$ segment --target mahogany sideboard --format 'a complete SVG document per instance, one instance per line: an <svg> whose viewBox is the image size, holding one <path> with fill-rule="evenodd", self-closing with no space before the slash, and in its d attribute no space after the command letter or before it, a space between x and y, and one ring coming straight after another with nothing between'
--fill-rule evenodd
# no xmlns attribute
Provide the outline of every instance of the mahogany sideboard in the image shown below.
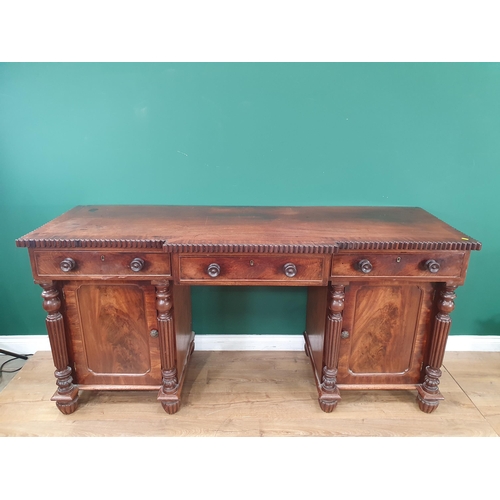
<svg viewBox="0 0 500 500"><path fill-rule="evenodd" d="M180 407L182 386L194 347L194 333L191 328L190 285L304 286L308 288L305 339L305 350L311 361L321 409L328 413L336 408L343 389L416 389L419 409L430 414L444 398L439 391L440 370L450 328L456 288L464 283L471 250L480 250L481 244L420 208L380 207L244 207L190 206L78 206L16 241L17 247L28 247L34 281L41 286L47 328L54 362L57 390L52 398L61 412L68 415L77 409L79 390L159 390L157 398L167 413L174 414Z"/></svg>

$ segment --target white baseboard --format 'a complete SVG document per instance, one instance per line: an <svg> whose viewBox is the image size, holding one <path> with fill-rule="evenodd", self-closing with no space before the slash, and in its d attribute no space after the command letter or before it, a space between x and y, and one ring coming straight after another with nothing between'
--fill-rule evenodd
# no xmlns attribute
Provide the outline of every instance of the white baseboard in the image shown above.
<svg viewBox="0 0 500 500"><path fill-rule="evenodd" d="M20 354L33 354L38 351L50 351L50 343L47 335L14 335L10 336L0 336L0 348L8 351Z"/></svg>
<svg viewBox="0 0 500 500"><path fill-rule="evenodd" d="M454 336L452 335L448 337L446 351L475 351L496 352L500 351L500 336L482 336L466 335Z"/></svg>
<svg viewBox="0 0 500 500"><path fill-rule="evenodd" d="M299 351L304 350L304 337L301 335L197 335L195 338L195 350L204 351L267 351L271 350L282 351Z"/></svg>
<svg viewBox="0 0 500 500"><path fill-rule="evenodd" d="M280 351L300 351L304 349L304 341L302 335L197 335L195 341L195 349L199 351L267 351L271 350ZM15 335L11 336L0 336L0 349L2 349L21 354L30 354L40 351L50 351L50 345L47 335ZM496 352L500 351L500 336L484 336L463 335L459 336L449 336L446 351L484 351Z"/></svg>

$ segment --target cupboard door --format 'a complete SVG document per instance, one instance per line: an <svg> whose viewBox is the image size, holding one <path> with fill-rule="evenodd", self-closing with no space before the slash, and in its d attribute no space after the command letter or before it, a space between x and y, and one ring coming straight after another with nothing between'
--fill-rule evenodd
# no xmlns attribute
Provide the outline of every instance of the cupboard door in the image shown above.
<svg viewBox="0 0 500 500"><path fill-rule="evenodd" d="M90 283L76 284L72 283L65 286L66 314L71 334L72 352L75 368L77 383L81 385L138 386L161 385L161 378L158 337L151 336L150 332L156 328L155 292L154 287L137 283Z"/></svg>
<svg viewBox="0 0 500 500"><path fill-rule="evenodd" d="M374 385L379 384L414 384L421 382L421 368L425 355L427 331L431 322L432 297L434 292L432 284L422 283L413 284L393 282L387 284L360 283L349 286L346 292L343 328L340 350L338 384Z"/></svg>

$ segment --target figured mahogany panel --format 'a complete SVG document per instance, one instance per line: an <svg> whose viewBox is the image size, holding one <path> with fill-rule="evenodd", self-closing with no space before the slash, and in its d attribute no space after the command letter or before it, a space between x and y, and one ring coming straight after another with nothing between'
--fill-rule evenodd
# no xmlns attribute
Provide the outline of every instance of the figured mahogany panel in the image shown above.
<svg viewBox="0 0 500 500"><path fill-rule="evenodd" d="M62 251L35 250L32 257L34 276L44 277L48 276L60 279L86 279L90 277L99 278L114 277L118 278L149 279L153 277L165 277L171 275L170 256L161 252L155 253L134 252L94 251L77 251L70 249Z"/></svg>
<svg viewBox="0 0 500 500"><path fill-rule="evenodd" d="M422 378L421 370L432 310L433 285L424 283L415 284L401 283L386 284L364 283L350 286L347 296L343 327L346 333L341 341L338 384L389 384L418 383Z"/></svg>
<svg viewBox="0 0 500 500"><path fill-rule="evenodd" d="M64 287L68 327L71 334L71 350L78 384L89 385L134 387L145 386L158 387L161 383L158 338L151 335L151 331L157 328L155 304L154 287L133 283L122 284L114 283L85 283L71 282Z"/></svg>
<svg viewBox="0 0 500 500"><path fill-rule="evenodd" d="M378 253L370 252L358 253L346 253L342 252L334 256L331 271L332 277L345 277L361 279L365 280L368 276L373 277L413 277L423 280L438 281L451 278L459 278L463 274L465 275L466 266L464 266L465 252L443 252L436 251L423 253L394 252Z"/></svg>
<svg viewBox="0 0 500 500"><path fill-rule="evenodd" d="M326 284L331 256L320 256L260 255L256 254L227 256L218 254L203 256L197 256L180 254L173 257L174 267L174 273L177 282L208 285L237 284L247 285L251 284L270 285L274 284L283 285L297 285L301 286L314 284L319 285Z"/></svg>
<svg viewBox="0 0 500 500"><path fill-rule="evenodd" d="M120 286L94 285L81 286L77 293L84 336L88 369L96 374L145 374L150 370L149 345L147 337L148 331L145 318L145 307L143 291L140 287L133 285Z"/></svg>

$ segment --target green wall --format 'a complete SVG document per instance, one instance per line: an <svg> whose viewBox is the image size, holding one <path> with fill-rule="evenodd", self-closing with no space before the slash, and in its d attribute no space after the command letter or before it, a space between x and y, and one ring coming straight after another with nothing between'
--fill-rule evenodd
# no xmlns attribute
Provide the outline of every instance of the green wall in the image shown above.
<svg viewBox="0 0 500 500"><path fill-rule="evenodd" d="M15 248L14 240L77 204L324 205L363 205L420 206L484 243L483 250L472 254L466 285L459 290L452 334L500 334L500 302L498 298L500 234L500 63L427 64L415 63L346 64L304 63L123 64L9 63L0 65L0 334L45 334L39 287L32 284L27 250ZM305 291L301 289L263 288L196 288L193 292L196 333L301 333L304 328Z"/></svg>

